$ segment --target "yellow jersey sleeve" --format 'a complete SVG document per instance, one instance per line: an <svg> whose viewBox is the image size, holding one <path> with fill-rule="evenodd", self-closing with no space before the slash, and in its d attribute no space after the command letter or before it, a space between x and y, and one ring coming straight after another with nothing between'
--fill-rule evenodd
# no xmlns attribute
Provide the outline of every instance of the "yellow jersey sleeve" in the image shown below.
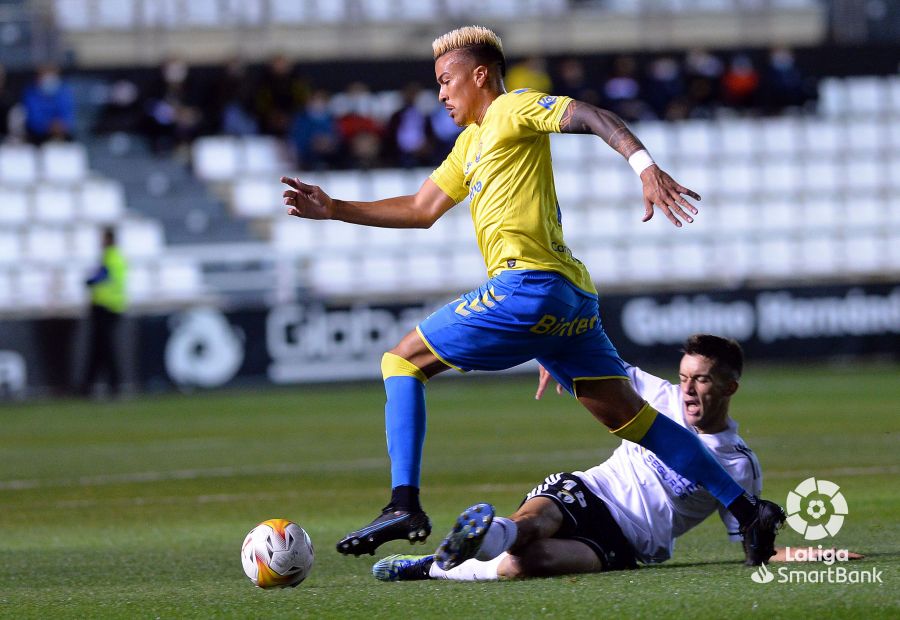
<svg viewBox="0 0 900 620"><path fill-rule="evenodd" d="M558 133L560 129L560 122L565 111L572 99L570 97L550 95L530 89L519 89L510 93L501 99L503 108L503 115L507 120L508 137L517 135Z"/></svg>
<svg viewBox="0 0 900 620"><path fill-rule="evenodd" d="M468 127L457 138L453 148L439 167L429 176L438 186L443 191L456 203L462 202L468 195L464 170L465 153L471 138L472 133Z"/></svg>

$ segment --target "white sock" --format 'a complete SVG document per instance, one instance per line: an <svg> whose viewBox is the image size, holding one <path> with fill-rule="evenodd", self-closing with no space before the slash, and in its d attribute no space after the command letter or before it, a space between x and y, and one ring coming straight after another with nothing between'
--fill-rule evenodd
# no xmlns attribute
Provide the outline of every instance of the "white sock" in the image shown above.
<svg viewBox="0 0 900 620"><path fill-rule="evenodd" d="M448 571L439 568L436 562L432 564L429 573L430 577L434 579L438 579L462 581L487 581L498 580L498 567L502 560L509 555L504 552L489 561L482 561L471 559Z"/></svg>
<svg viewBox="0 0 900 620"><path fill-rule="evenodd" d="M481 546L474 559L485 561L492 559L507 550L514 544L517 537L517 526L515 522L508 518L504 517L495 517L492 522L485 536Z"/></svg>

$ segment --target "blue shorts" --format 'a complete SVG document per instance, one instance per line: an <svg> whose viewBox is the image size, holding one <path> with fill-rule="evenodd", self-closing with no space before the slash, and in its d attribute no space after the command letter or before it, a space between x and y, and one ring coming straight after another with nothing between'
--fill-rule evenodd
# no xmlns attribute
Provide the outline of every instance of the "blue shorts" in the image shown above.
<svg viewBox="0 0 900 620"><path fill-rule="evenodd" d="M442 307L418 325L417 330L431 351L444 363L459 370L503 370L536 358L557 381L572 393L573 381L581 379L627 378L625 365L601 326L597 296L581 290L559 274L541 271L507 270L488 280L485 284Z"/></svg>

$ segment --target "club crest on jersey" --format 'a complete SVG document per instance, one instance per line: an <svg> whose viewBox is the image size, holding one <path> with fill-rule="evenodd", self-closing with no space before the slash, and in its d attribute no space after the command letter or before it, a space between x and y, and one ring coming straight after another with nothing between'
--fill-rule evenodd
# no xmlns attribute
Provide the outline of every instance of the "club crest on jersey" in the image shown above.
<svg viewBox="0 0 900 620"><path fill-rule="evenodd" d="M551 96L547 95L538 100L537 104L549 111L550 111L558 99L558 96Z"/></svg>

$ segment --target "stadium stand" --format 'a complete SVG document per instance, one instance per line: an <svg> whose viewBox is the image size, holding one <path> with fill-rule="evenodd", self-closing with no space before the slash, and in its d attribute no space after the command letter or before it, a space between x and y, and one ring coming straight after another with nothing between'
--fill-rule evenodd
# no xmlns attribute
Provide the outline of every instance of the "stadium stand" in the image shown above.
<svg viewBox="0 0 900 620"><path fill-rule="evenodd" d="M132 295L136 303L145 305L178 303L199 298L203 292L199 263L189 258L173 259L165 249L164 231L160 222L126 210L122 186L114 180L98 175L89 168L87 149L80 143L48 143L40 147L28 145L0 145L0 193L4 197L0 206L0 312L14 314L19 312L56 314L74 311L86 301L84 281L99 256L101 227L116 227L123 249L138 273ZM143 281L141 273L149 274Z"/></svg>
<svg viewBox="0 0 900 620"><path fill-rule="evenodd" d="M881 220L886 210L896 223L896 192L897 144L889 142L899 121L898 78L857 77L824 80L820 115L747 119L696 120L667 124L652 122L635 124L635 131L677 179L703 193L702 212L696 223L676 232L660 216L641 224L640 189L630 170L601 143L578 136L558 135L552 138L553 157L558 161L557 184L567 237L576 254L586 258L602 287L734 285L749 281L771 280L804 282L814 278L876 276L900 271L892 242ZM213 180L226 182L225 194L234 216L264 223L274 255L299 267L299 278L315 296L350 296L359 292L388 294L397 289L396 274L404 275L403 290L418 295L453 284L457 288L476 283L482 274L465 207L457 207L427 232L360 228L341 224L293 220L283 217L277 176L285 169L276 157L269 157L272 169L250 172L238 164ZM341 171L293 173L341 198L356 199L414 192L431 169L409 170ZM242 140L214 137L198 139L193 150L196 170L219 170L241 160Z"/></svg>

